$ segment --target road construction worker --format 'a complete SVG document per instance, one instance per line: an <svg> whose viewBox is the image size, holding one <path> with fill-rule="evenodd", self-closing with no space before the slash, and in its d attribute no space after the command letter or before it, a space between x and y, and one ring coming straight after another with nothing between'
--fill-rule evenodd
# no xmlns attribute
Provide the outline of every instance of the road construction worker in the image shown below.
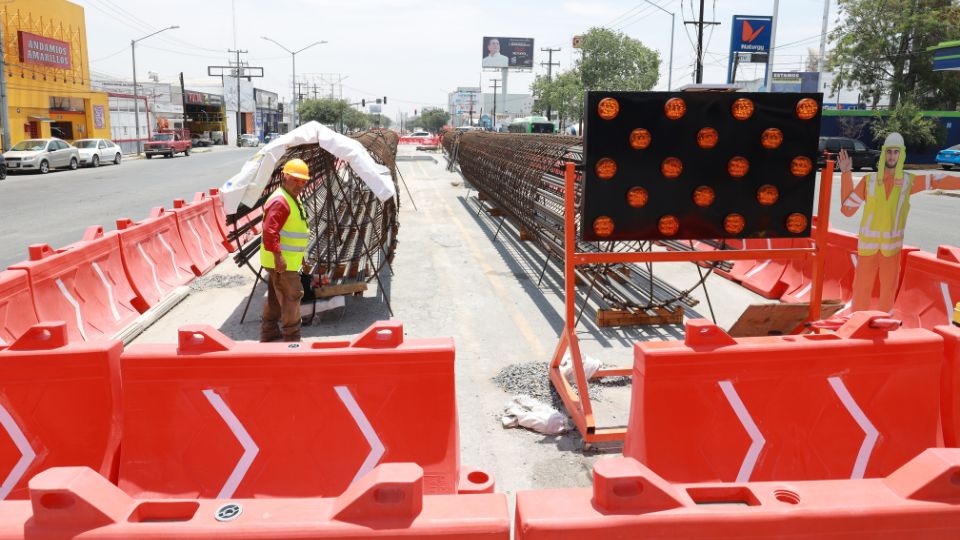
<svg viewBox="0 0 960 540"><path fill-rule="evenodd" d="M299 273L309 239L309 231L306 212L299 197L310 177L308 165L302 159L292 159L283 165L281 186L265 201L262 240L260 249L261 265L267 271L268 296L263 308L260 341L299 341L301 324L300 303L304 293Z"/></svg>
<svg viewBox="0 0 960 540"><path fill-rule="evenodd" d="M940 173L921 175L904 172L905 146L903 137L898 133L890 133L883 144L877 172L865 175L854 188L852 174L852 160L844 149L838 154L838 164L841 171L841 213L850 218L864 205L859 232L858 253L851 310L858 311L873 309L890 312L894 303L901 263L901 251L912 194L935 189L960 189L960 178ZM871 306L873 291L878 278L880 283L877 306Z"/></svg>

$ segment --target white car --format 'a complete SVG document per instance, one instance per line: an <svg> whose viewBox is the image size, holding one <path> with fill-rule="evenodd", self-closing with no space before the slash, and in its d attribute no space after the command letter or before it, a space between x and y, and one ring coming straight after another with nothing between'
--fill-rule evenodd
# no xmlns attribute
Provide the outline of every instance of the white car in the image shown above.
<svg viewBox="0 0 960 540"><path fill-rule="evenodd" d="M3 154L8 172L29 171L39 171L42 175L48 172L53 168L68 168L74 171L79 165L79 154L77 149L59 138L48 138L46 139L31 139L18 142L8 151Z"/></svg>
<svg viewBox="0 0 960 540"><path fill-rule="evenodd" d="M86 166L97 167L102 163L111 162L117 165L121 164L122 156L122 151L120 147L110 140L104 139L83 139L74 141L74 146L78 149L80 157L80 164Z"/></svg>

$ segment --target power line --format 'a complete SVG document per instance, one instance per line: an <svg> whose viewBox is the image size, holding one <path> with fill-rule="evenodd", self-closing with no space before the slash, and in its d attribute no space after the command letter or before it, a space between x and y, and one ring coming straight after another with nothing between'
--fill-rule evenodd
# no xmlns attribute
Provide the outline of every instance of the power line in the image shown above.
<svg viewBox="0 0 960 540"><path fill-rule="evenodd" d="M703 66L702 67L703 49L703 37L705 25L718 25L721 23L714 21L704 21L704 8L705 10L704 0L700 0L699 19L688 21L684 21L684 25L693 24L697 26L697 44L696 48L697 54L696 60L697 64L695 80L696 84L702 84Z"/></svg>

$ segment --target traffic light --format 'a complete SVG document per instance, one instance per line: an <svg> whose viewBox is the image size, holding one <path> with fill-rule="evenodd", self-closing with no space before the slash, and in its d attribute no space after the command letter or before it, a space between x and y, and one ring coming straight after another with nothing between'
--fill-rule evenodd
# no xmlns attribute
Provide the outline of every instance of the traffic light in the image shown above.
<svg viewBox="0 0 960 540"><path fill-rule="evenodd" d="M381 104L382 102L380 98L377 98L376 101L377 104Z"/></svg>
<svg viewBox="0 0 960 540"><path fill-rule="evenodd" d="M366 106L365 99L362 99L361 102L361 106L364 107Z"/></svg>
<svg viewBox="0 0 960 540"><path fill-rule="evenodd" d="M385 95L383 98L383 104L386 105L387 103L387 98Z"/></svg>
<svg viewBox="0 0 960 540"><path fill-rule="evenodd" d="M417 109L414 109L414 116L417 116Z"/></svg>

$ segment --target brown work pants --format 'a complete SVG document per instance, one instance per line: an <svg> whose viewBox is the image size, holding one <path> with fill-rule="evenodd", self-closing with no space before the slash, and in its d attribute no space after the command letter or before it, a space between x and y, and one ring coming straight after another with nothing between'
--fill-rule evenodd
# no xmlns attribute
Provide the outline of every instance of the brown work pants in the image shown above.
<svg viewBox="0 0 960 540"><path fill-rule="evenodd" d="M273 269L267 269L268 295L263 307L260 337L261 342L272 341L282 337L283 341L299 341L301 323L300 302L304 293L299 273L294 271L278 272Z"/></svg>

